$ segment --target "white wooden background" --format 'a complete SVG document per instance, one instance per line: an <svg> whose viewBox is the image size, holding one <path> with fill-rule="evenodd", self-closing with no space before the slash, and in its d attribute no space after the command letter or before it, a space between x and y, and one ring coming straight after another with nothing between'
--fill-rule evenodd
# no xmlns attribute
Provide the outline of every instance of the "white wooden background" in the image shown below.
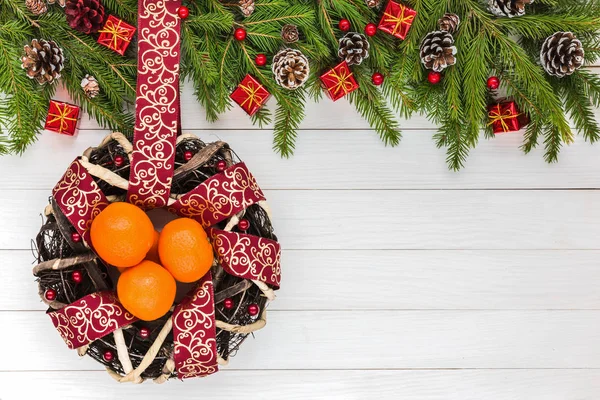
<svg viewBox="0 0 600 400"><path fill-rule="evenodd" d="M196 133L206 141L226 140L247 163L266 192L274 213L276 231L284 247L282 288L270 309L268 326L245 344L227 368L207 379L130 386L117 384L94 362L67 350L44 312L31 273L30 241L41 225L40 215L52 188L73 158L107 134L84 117L78 136L73 138L48 132L22 157L0 157L0 360L0 400L167 399L251 398L262 399L561 400L598 400L600 389L600 145L592 146L580 139L562 152L559 164L545 165L541 149L526 157L519 150L521 133L509 133L483 143L471 153L466 169L458 173L447 171L444 150L437 150L432 140L434 129L423 117L403 122L404 137L399 148L386 148L344 100L309 105L293 159L283 160L271 151L272 131L254 129L245 114L236 107L217 124L207 124L188 87L182 96L184 130Z"/></svg>

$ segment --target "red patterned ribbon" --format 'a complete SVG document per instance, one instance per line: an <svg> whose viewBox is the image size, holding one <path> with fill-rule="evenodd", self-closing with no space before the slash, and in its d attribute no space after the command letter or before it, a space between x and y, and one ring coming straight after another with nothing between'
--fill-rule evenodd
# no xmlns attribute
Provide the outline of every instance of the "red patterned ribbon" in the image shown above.
<svg viewBox="0 0 600 400"><path fill-rule="evenodd" d="M214 298L212 277L209 271L199 282L194 291L175 308L172 318L173 324L174 348L174 359L179 379L208 375L218 371L216 340L216 328Z"/></svg>
<svg viewBox="0 0 600 400"><path fill-rule="evenodd" d="M255 179L249 171L244 163L239 163L230 167L221 173L211 177L183 196L175 203L169 207L169 211L185 217L194 218L205 227L209 227L235 214L253 204L265 198Z"/></svg>
<svg viewBox="0 0 600 400"><path fill-rule="evenodd" d="M53 189L53 196L58 206L87 244L91 246L90 236L89 232L92 220L109 204L109 202L92 177L77 158L69 167L61 179Z"/></svg>
<svg viewBox="0 0 600 400"><path fill-rule="evenodd" d="M66 306L59 310L48 313L54 325L67 345L71 349L75 349L88 344L109 334L122 327L137 321L137 318L127 312L124 308L118 301L114 292L98 292L86 296Z"/></svg>
<svg viewBox="0 0 600 400"><path fill-rule="evenodd" d="M179 107L180 19L176 13L181 4L181 0L140 0L139 5L138 28L138 71L136 109L136 119L128 198L129 202L145 209L149 209L166 206L169 197L174 165L175 147L178 129Z"/></svg>
<svg viewBox="0 0 600 400"><path fill-rule="evenodd" d="M278 289L280 285L280 278L281 268L280 264L281 252L280 244L276 241L252 235L229 232L211 228L207 230L211 237L214 250L218 256L221 266L231 275L246 279L261 281L270 285Z"/></svg>

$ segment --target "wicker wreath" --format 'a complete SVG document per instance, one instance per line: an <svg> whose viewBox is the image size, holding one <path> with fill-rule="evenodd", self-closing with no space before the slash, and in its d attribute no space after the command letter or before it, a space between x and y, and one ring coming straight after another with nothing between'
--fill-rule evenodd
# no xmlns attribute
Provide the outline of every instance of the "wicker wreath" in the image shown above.
<svg viewBox="0 0 600 400"><path fill-rule="evenodd" d="M68 305L100 291L115 291L117 274L98 257L76 231L73 225L61 210L53 197L44 211L45 221L35 240L38 264L32 271L39 284L40 298L49 306L48 313L58 312ZM182 377L176 369L172 315L174 307L168 314L154 322L138 321L126 325L77 349L79 356L87 355L105 365L110 375L120 382L140 382L151 379L160 384L173 377ZM211 269L213 287L217 361L219 365L225 365L249 334L264 327L266 323L266 308L269 301L274 299L274 286L259 280L245 279L227 272L217 254ZM182 134L177 139L174 172L170 198L172 202L240 161L224 141L206 144L192 134ZM105 138L99 146L85 151L80 161L109 201L124 201L127 191L133 145L120 133L113 133ZM222 231L254 236L276 243L277 239L273 232L268 208L265 201L261 200L228 217L213 227ZM279 252L271 258L279 273Z"/></svg>

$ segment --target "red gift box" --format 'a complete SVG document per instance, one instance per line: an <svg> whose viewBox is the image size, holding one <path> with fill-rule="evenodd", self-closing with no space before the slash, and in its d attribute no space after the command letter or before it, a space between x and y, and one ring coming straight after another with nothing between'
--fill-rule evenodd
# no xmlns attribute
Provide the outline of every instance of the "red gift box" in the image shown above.
<svg viewBox="0 0 600 400"><path fill-rule="evenodd" d="M401 39L405 39L417 13L416 11L402 4L393 1L389 1L386 7L383 15L379 23L378 28L379 29Z"/></svg>
<svg viewBox="0 0 600 400"><path fill-rule="evenodd" d="M524 127L528 122L527 116L519 112L518 107L514 101L508 101L495 104L488 107L489 122L488 125L491 125L494 133L503 133L517 131Z"/></svg>
<svg viewBox="0 0 600 400"><path fill-rule="evenodd" d="M112 15L110 15L106 21L104 27L99 31L100 35L97 41L100 44L105 46L121 55L123 55L130 43L136 31L136 28L124 22L120 19Z"/></svg>
<svg viewBox="0 0 600 400"><path fill-rule="evenodd" d="M239 105L251 116L255 114L264 104L270 96L270 94L263 85L258 82L254 77L249 74L248 73L229 97Z"/></svg>
<svg viewBox="0 0 600 400"><path fill-rule="evenodd" d="M347 94L359 88L359 86L352 73L346 61L345 60L319 77L326 89L329 96L335 101L343 97Z"/></svg>
<svg viewBox="0 0 600 400"><path fill-rule="evenodd" d="M80 109L78 106L67 103L51 100L50 103L48 113L45 124L45 129L70 136L74 135L79 117Z"/></svg>

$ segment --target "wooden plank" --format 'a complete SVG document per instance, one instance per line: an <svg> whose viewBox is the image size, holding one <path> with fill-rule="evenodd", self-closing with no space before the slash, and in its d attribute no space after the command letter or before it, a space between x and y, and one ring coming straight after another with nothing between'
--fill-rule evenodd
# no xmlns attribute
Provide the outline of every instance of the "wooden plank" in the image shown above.
<svg viewBox="0 0 600 400"><path fill-rule="evenodd" d="M262 399L261 394L270 393L270 397L288 400L363 400L367 399L390 400L406 399L419 400L590 400L600 398L600 370L494 370L372 371L224 371L198 382L190 380L184 382L172 381L158 386L148 382L142 385L118 384L101 371L33 372L0 373L0 394L3 400L16 400L42 398L46 400L99 400L128 399L163 400L170 397L183 399L202 398L221 398L225 394L243 393Z"/></svg>
<svg viewBox="0 0 600 400"><path fill-rule="evenodd" d="M304 131L299 134L296 155L290 159L283 159L272 150L272 133L268 131L221 131L215 132L193 131L206 141L226 140L248 165L264 189L504 189L543 188L600 188L600 145L593 146L578 137L573 145L564 147L559 163L550 165L543 161L543 149L534 150L532 154L524 155L519 149L523 134L511 133L499 136L492 140L482 140L479 146L472 151L465 168L458 173L447 171L444 150L436 149L432 138L433 130L405 132L399 148L385 147L373 132L366 130L353 131L338 130L334 131ZM69 162L90 146L96 146L108 131L84 131L74 138L47 132L21 157L0 157L0 170L15 172L0 174L0 186L4 189L50 189L64 172Z"/></svg>
<svg viewBox="0 0 600 400"><path fill-rule="evenodd" d="M284 253L283 284L270 308L274 310L331 310L386 309L404 310L419 309L511 309L519 310L545 309L600 309L600 294L597 283L600 279L599 259L600 251L544 251L534 250L500 251L481 250L477 251L363 251L289 250ZM0 270L0 293L10 293L10 296L0 296L0 310L45 310L45 306L37 297L37 286L30 273L33 259L31 251L0 251L0 257L5 267Z"/></svg>
<svg viewBox="0 0 600 400"><path fill-rule="evenodd" d="M372 369L459 368L600 368L600 311L395 311L373 310L327 311L273 311L269 313L267 327L245 343L229 366L236 369ZM3 348L3 359L11 361L0 366L0 371L99 369L89 357L79 361L75 351L69 351L45 314L39 311L21 312L2 311L0 315L0 342L11 344ZM32 357L24 357L25 352Z"/></svg>
<svg viewBox="0 0 600 400"><path fill-rule="evenodd" d="M558 190L526 191L348 191L281 190L265 192L273 212L276 231L285 249L468 249L600 249L600 224L590 222L600 220L600 191L562 191ZM28 249L41 224L40 213L47 203L49 190L15 190L0 192L0 204L4 205L0 213L0 249Z"/></svg>

